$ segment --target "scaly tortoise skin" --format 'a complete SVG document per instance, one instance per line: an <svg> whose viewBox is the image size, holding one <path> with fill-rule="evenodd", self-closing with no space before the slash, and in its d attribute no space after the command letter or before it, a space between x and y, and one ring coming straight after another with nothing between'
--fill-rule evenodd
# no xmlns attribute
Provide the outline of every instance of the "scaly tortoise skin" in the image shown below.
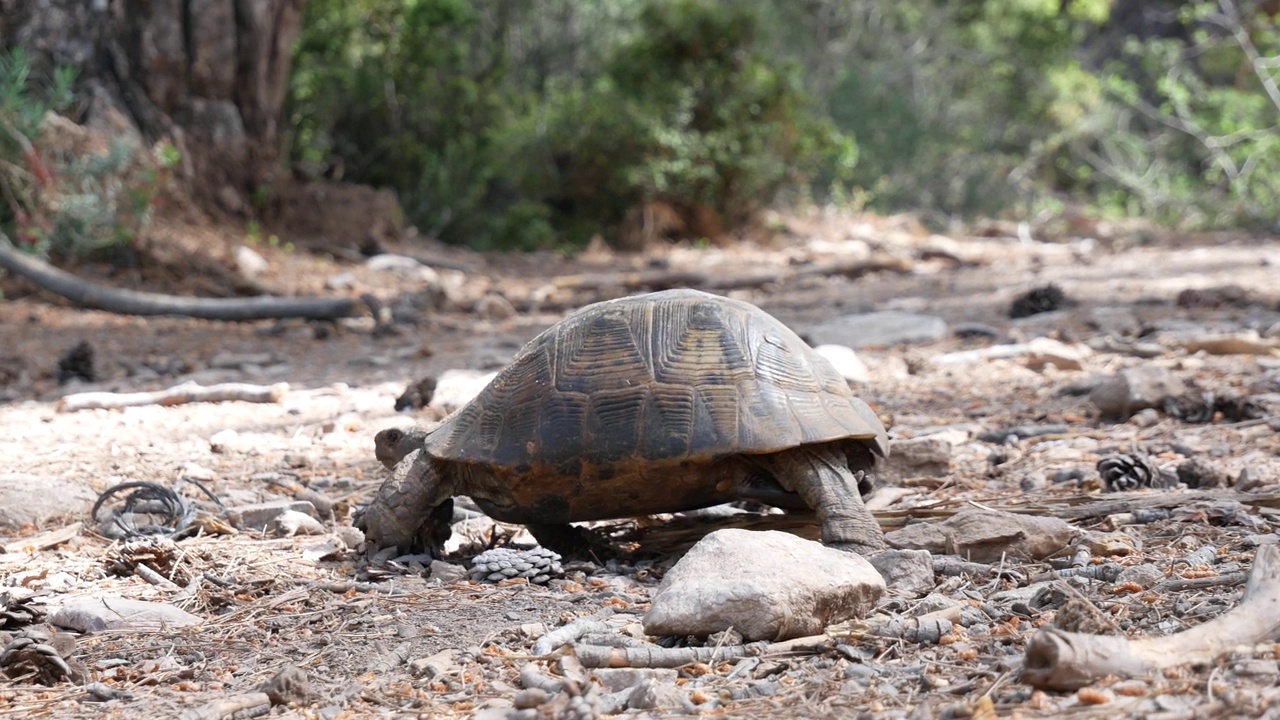
<svg viewBox="0 0 1280 720"><path fill-rule="evenodd" d="M824 543L867 554L885 547L880 529L862 501L858 483L888 449L887 435L879 419L829 363L782 323L751 304L693 290L671 290L598 303L581 309L531 340L477 397L432 431L385 429L375 438L376 455L393 473L358 520L372 547L420 548L439 533L453 495L469 495L483 511L499 521L526 524L541 544L571 552L575 535L567 523L690 510L745 498L787 508L812 508L818 514Z"/></svg>

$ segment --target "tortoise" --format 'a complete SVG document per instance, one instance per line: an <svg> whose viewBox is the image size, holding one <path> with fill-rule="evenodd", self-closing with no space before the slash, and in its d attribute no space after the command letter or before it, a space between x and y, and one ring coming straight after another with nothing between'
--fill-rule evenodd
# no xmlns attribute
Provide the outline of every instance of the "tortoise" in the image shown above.
<svg viewBox="0 0 1280 720"><path fill-rule="evenodd" d="M568 523L692 510L737 500L753 500L784 508L816 510L824 544L864 554L884 549L882 532L861 499L860 486L878 457L888 456L887 434L879 419L829 363L783 323L749 303L688 289L676 289L609 300L584 307L535 337L475 398L431 431L387 429L375 436L376 456L393 473L357 520L373 550L394 545L403 550L422 548L426 538L448 538L447 520L454 495L467 495L494 520L525 524L541 545L568 552L580 545L580 531Z"/></svg>

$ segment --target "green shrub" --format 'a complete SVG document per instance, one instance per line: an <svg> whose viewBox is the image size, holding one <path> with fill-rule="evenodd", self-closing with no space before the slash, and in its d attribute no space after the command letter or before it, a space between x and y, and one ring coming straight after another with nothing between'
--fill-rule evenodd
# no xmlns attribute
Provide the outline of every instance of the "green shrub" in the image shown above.
<svg viewBox="0 0 1280 720"><path fill-rule="evenodd" d="M611 10L583 9L569 2L531 10L518 3L423 0L416 2L318 0L309 5L292 88L291 115L297 133L293 155L300 159L341 158L349 178L397 189L410 219L432 235L482 248L578 244L617 225L631 206L667 195L713 208L731 224L745 219L788 186L816 187L819 192L846 179L855 156L853 142L815 114L794 64L777 63L767 54L758 14L746 5L724 5L704 0L654 0L604 3ZM572 48L528 47L526 35L563 12L595 23Z"/></svg>

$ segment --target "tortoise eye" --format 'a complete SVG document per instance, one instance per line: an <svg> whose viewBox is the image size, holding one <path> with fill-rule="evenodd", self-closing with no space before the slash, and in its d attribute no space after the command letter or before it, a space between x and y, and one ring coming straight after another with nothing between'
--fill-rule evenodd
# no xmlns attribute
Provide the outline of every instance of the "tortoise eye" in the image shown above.
<svg viewBox="0 0 1280 720"><path fill-rule="evenodd" d="M403 433L399 430L392 429L387 432L386 436L390 443L398 443L402 439Z"/></svg>

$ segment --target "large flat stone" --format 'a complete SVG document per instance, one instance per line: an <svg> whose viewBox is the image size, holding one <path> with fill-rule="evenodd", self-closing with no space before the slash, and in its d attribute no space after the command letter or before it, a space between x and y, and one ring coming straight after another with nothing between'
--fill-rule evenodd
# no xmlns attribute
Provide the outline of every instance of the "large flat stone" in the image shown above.
<svg viewBox="0 0 1280 720"><path fill-rule="evenodd" d="M85 485L54 476L43 476L20 473L0 474L0 532L11 532L29 524L45 530L49 520L69 515L81 516L89 511L97 496Z"/></svg>
<svg viewBox="0 0 1280 720"><path fill-rule="evenodd" d="M127 632L158 632L202 624L204 619L171 605L116 597L100 597L72 602L58 609L49 620L55 626L87 633L109 630Z"/></svg>
<svg viewBox="0 0 1280 720"><path fill-rule="evenodd" d="M885 582L866 559L782 532L723 529L703 537L667 574L643 620L645 632L652 635L693 636L704 637L733 627L748 641L788 639L821 633L828 625L865 616L885 590Z"/></svg>
<svg viewBox="0 0 1280 720"><path fill-rule="evenodd" d="M941 317L899 311L882 311L876 312L839 316L813 326L808 333L808 339L812 345L834 344L855 348L871 346L929 342L939 340L947 336L948 329L945 321Z"/></svg>

